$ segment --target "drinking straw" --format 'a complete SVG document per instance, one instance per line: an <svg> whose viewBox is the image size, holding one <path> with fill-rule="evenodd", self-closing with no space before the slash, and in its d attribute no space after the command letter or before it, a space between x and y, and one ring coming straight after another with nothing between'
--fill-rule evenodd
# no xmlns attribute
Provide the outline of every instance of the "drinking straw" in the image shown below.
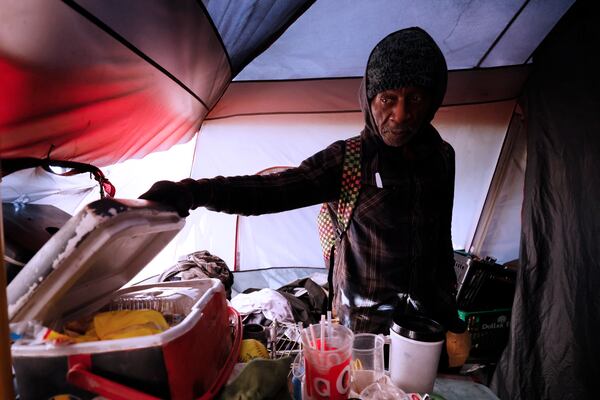
<svg viewBox="0 0 600 400"><path fill-rule="evenodd" d="M312 349L317 349L315 337L314 326L311 324L309 324L309 332L310 334L309 339L309 343ZM312 341L310 340L311 338L312 336Z"/></svg>
<svg viewBox="0 0 600 400"><path fill-rule="evenodd" d="M327 318L328 332L328 336L331 338L333 338L332 318L332 314L331 310L328 310L327 313Z"/></svg>
<svg viewBox="0 0 600 400"><path fill-rule="evenodd" d="M303 323L299 322L297 323L298 335L299 337L303 331L302 324ZM299 340L299 347L301 351L302 349L302 340Z"/></svg>
<svg viewBox="0 0 600 400"><path fill-rule="evenodd" d="M300 334L300 340L302 341L303 338L306 337L306 339L309 344L308 348L309 347L311 347L310 344L310 339L306 333L307 332L301 331ZM302 345L302 342L299 344Z"/></svg>
<svg viewBox="0 0 600 400"><path fill-rule="evenodd" d="M303 352L303 345L302 336L305 332L304 333L303 327L301 322L298 322L296 326L297 326L297 330L298 334L297 338L299 354L302 354ZM307 340L308 342L308 337Z"/></svg>
<svg viewBox="0 0 600 400"><path fill-rule="evenodd" d="M325 351L325 315L321 315L320 326L321 347L321 351Z"/></svg>
<svg viewBox="0 0 600 400"><path fill-rule="evenodd" d="M302 330L301 335L306 338L307 344L308 342L307 348L312 348L310 337L307 331L303 331Z"/></svg>

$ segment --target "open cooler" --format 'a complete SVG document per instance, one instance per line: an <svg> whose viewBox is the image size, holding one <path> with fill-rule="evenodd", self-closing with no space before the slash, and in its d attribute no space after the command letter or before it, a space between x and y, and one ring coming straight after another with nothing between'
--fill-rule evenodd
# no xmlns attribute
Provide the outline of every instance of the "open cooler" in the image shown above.
<svg viewBox="0 0 600 400"><path fill-rule="evenodd" d="M184 221L172 210L143 200L124 200L104 199L92 203L70 219L38 252L8 286L9 320L13 326L23 326L32 320L59 333L67 323L85 319L97 312L104 311L149 309L159 311L168 323L168 329L152 335L67 344L15 342L12 347L13 364L16 375L18 391L21 399L43 399L62 394L70 394L83 399L101 396L113 399L181 399L212 398L226 381L237 359L241 337L241 321L239 315L227 305L224 288L217 279L205 279L123 287L167 244L184 225Z"/></svg>

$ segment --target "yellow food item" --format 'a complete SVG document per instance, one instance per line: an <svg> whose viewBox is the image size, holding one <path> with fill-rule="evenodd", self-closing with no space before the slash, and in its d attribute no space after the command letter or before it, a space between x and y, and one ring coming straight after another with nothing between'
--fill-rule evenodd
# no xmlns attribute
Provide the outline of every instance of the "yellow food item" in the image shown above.
<svg viewBox="0 0 600 400"><path fill-rule="evenodd" d="M93 329L100 340L106 340L133 337L156 334L167 330L169 326L164 317L160 312L153 310L122 310L120 311L112 311L99 313L94 316L93 323ZM92 335L92 329L85 333L87 337Z"/></svg>
<svg viewBox="0 0 600 400"><path fill-rule="evenodd" d="M162 314L154 310L144 309L142 310L125 310L102 312L94 315L93 319L88 318L87 326L81 321L71 322L66 325L63 334L49 329L43 339L55 343L74 343L125 338L150 335L160 333L168 329L169 325Z"/></svg>
<svg viewBox="0 0 600 400"><path fill-rule="evenodd" d="M266 347L259 341L254 339L243 339L241 345L239 359L240 362L247 362L253 359L262 358L269 359L269 354Z"/></svg>

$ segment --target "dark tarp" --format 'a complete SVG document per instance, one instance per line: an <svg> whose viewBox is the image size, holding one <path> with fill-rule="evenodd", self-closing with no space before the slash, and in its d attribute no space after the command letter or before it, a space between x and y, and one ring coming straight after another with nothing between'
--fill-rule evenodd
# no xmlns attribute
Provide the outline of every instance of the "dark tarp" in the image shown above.
<svg viewBox="0 0 600 400"><path fill-rule="evenodd" d="M528 126L528 156L525 180L520 268L516 296L514 302L510 340L497 368L493 381L493 387L502 399L589 399L597 397L600 363L597 358L600 353L600 245L600 65L599 48L600 30L590 2L578 2L534 55L534 70L525 90L523 104Z"/></svg>

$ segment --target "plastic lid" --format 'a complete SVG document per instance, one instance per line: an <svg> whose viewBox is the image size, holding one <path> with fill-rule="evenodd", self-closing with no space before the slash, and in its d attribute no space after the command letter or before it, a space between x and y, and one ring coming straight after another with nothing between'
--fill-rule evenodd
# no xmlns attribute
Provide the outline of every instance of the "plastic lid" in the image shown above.
<svg viewBox="0 0 600 400"><path fill-rule="evenodd" d="M438 342L445 339L445 332L443 326L437 322L427 317L411 315L399 315L394 317L394 318L391 330L404 337L419 341L428 342Z"/></svg>
<svg viewBox="0 0 600 400"><path fill-rule="evenodd" d="M51 322L69 318L93 303L99 308L108 302L114 296L114 292L132 279L177 233L185 223L174 210L162 205L142 200L122 200L106 198L91 203L68 220L64 226L48 240L7 287L8 311L10 322L35 320L47 325Z"/></svg>

